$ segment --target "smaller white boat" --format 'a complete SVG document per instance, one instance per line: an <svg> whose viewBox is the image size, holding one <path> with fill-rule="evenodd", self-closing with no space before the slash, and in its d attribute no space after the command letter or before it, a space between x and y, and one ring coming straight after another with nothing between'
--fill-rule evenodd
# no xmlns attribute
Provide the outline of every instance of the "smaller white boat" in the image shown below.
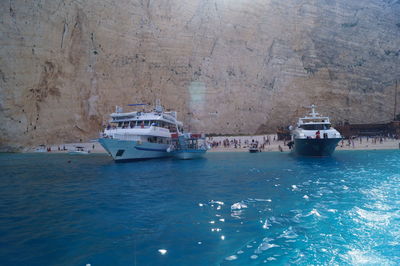
<svg viewBox="0 0 400 266"><path fill-rule="evenodd" d="M87 155L85 154L90 154L90 151L89 150L85 150L85 147L81 146L76 146L74 151L69 151L68 153L72 155L80 154Z"/></svg>
<svg viewBox="0 0 400 266"><path fill-rule="evenodd" d="M45 145L43 144L41 145L40 145L34 149L34 152L46 152L47 151Z"/></svg>
<svg viewBox="0 0 400 266"><path fill-rule="evenodd" d="M210 147L207 144L205 140L205 136L200 134L186 133L182 135L172 139L172 144L166 151L176 158L187 160L185 159L193 159L202 158Z"/></svg>
<svg viewBox="0 0 400 266"><path fill-rule="evenodd" d="M260 152L260 149L258 147L258 143L253 140L249 145L249 152L251 153L255 153Z"/></svg>
<svg viewBox="0 0 400 266"><path fill-rule="evenodd" d="M311 109L311 113L299 119L296 128L291 130L292 141L287 144L294 154L305 156L331 156L335 150L338 143L342 138L341 134L337 130L332 127L329 117L320 116L315 110L316 105L311 105L309 108Z"/></svg>

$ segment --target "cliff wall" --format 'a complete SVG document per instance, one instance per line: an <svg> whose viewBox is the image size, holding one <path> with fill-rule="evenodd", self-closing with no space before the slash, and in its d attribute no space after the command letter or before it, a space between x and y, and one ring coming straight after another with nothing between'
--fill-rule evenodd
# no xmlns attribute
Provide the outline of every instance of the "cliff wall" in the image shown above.
<svg viewBox="0 0 400 266"><path fill-rule="evenodd" d="M116 105L124 106L130 103L146 102L152 104L158 97L166 108L178 110L179 117L190 129L211 133L229 133L252 134L258 132L274 131L276 127L292 123L307 110L302 107L315 103L321 113L332 117L333 121L376 122L390 120L394 115L395 81L400 79L400 0L193 0L189 1L173 0L85 0L0 0L3 11L0 15L0 150L10 150L30 146L81 140L97 137L99 131Z"/></svg>

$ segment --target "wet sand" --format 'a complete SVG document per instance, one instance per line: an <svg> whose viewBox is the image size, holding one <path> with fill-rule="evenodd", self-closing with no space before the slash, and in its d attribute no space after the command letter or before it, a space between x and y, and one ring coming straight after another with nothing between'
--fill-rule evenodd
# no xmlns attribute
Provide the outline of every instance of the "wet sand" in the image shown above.
<svg viewBox="0 0 400 266"><path fill-rule="evenodd" d="M232 144L228 147L219 146L211 148L208 152L248 152L249 147L245 143L246 139L250 144L252 140L257 141L262 144L264 143L264 139L270 139L270 144L266 143L262 152L275 152L280 151L279 146L281 147L283 151L290 151L286 144L287 142L274 140L274 136L277 140L277 135L272 134L270 135L240 136L229 136L207 137L208 144L214 141L222 144L223 140L236 140L237 142L241 141L241 146ZM399 149L400 140L384 138L381 144L379 138L374 144L373 139L369 138L363 137L361 143L359 138L350 143L350 146L347 139L339 143L336 150L374 150L395 149ZM75 151L77 146L84 147L84 150L93 153L107 153L97 141L92 142L78 143L70 143L47 146L46 148L51 146L51 152L56 153L67 153L73 151ZM36 148L31 148L26 152L35 152ZM63 150L64 146L66 150Z"/></svg>

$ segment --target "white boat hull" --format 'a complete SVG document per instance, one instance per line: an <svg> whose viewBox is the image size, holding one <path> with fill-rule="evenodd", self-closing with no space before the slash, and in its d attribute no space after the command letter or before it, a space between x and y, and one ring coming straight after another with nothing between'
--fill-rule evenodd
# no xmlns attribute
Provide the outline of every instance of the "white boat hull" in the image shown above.
<svg viewBox="0 0 400 266"><path fill-rule="evenodd" d="M143 143L140 143L136 141L121 140L115 139L102 138L98 141L115 161L134 160L147 159L167 157L171 156L171 154L167 152L168 144L152 143L147 142Z"/></svg>
<svg viewBox="0 0 400 266"><path fill-rule="evenodd" d="M71 151L69 152L68 153L68 154L73 155L87 155L91 153L87 151Z"/></svg>

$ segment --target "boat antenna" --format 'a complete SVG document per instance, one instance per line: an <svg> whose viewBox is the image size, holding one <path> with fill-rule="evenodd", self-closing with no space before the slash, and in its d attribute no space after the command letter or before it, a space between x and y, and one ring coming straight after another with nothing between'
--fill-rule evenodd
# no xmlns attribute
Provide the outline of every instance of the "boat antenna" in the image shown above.
<svg viewBox="0 0 400 266"><path fill-rule="evenodd" d="M156 99L155 110L157 112L162 113L163 111L163 106L162 108L160 99Z"/></svg>

